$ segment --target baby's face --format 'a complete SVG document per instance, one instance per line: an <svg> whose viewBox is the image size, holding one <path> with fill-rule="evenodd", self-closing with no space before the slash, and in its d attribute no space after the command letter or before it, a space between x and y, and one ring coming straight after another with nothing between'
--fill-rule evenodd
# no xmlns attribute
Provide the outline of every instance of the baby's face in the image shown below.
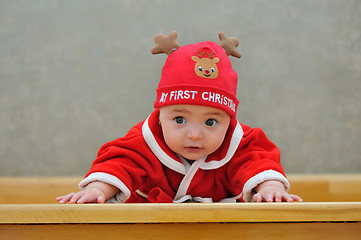
<svg viewBox="0 0 361 240"><path fill-rule="evenodd" d="M230 122L230 116L224 111L216 108L194 105L171 105L160 108L160 122L165 142L171 150L189 160L197 160L216 151L222 144Z"/></svg>

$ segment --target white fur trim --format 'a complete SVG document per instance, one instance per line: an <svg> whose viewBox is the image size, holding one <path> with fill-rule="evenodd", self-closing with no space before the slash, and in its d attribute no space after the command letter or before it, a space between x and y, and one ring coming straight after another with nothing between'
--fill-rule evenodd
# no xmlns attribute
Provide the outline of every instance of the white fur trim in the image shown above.
<svg viewBox="0 0 361 240"><path fill-rule="evenodd" d="M80 182L78 186L82 190L90 183L96 181L107 183L116 187L120 190L120 191L116 194L115 199L113 198L108 202L124 202L130 197L131 193L130 191L123 182L116 177L110 174L101 172L94 172L96 173L92 173Z"/></svg>
<svg viewBox="0 0 361 240"><path fill-rule="evenodd" d="M142 127L142 133L145 140L148 145L156 157L166 166L175 171L184 175L186 174L186 171L183 164L179 162L172 158L164 152L158 144L151 131L148 123L149 117L148 117L144 123Z"/></svg>
<svg viewBox="0 0 361 240"><path fill-rule="evenodd" d="M178 154L176 155L179 157L183 164L185 169L186 173L190 170L191 166L191 164L185 159L180 155Z"/></svg>
<svg viewBox="0 0 361 240"><path fill-rule="evenodd" d="M203 203L213 203L213 202L212 198L193 197L190 195L186 195L180 198L180 199L172 201L175 203L182 203L187 201Z"/></svg>
<svg viewBox="0 0 361 240"><path fill-rule="evenodd" d="M290 187L290 185L287 179L280 173L276 171L272 170L266 170L254 176L248 180L245 184L243 188L243 201L248 202L252 201L254 195L252 190L257 186L262 183L266 181L272 180L276 180L282 182L285 187L286 191L288 191Z"/></svg>
<svg viewBox="0 0 361 240"><path fill-rule="evenodd" d="M199 169L202 164L204 164L206 157L202 157L204 158L197 160L193 163L188 171L182 180L178 188L176 195L174 199L176 201L180 199L184 196L185 196L191 182L195 174Z"/></svg>
<svg viewBox="0 0 361 240"><path fill-rule="evenodd" d="M173 200L174 203L180 203L185 202L192 199L192 196L190 195L186 195L176 200Z"/></svg>
<svg viewBox="0 0 361 240"><path fill-rule="evenodd" d="M226 198L224 200L223 198L220 202L219 200L219 203L236 203L236 198Z"/></svg>
<svg viewBox="0 0 361 240"><path fill-rule="evenodd" d="M231 160L238 147L240 142L242 138L244 133L242 128L238 121L238 123L233 132L229 147L226 155L222 160L215 160L208 162L204 162L201 166L200 168L206 170L216 169L223 166L225 164Z"/></svg>
<svg viewBox="0 0 361 240"><path fill-rule="evenodd" d="M148 199L148 195L142 192L138 189L137 191L136 189L136 193L145 198Z"/></svg>
<svg viewBox="0 0 361 240"><path fill-rule="evenodd" d="M213 199L212 198L194 197L190 196L192 195L186 195L180 198L180 199L172 201L175 203L181 203L189 201L193 202L206 203L213 203ZM218 202L221 203L235 203L236 201L236 199L234 198L225 198Z"/></svg>

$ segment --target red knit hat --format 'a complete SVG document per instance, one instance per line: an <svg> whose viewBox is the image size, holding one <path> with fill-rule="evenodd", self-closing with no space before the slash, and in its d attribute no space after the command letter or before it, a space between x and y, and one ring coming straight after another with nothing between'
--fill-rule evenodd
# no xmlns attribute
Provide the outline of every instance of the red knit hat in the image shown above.
<svg viewBox="0 0 361 240"><path fill-rule="evenodd" d="M157 46L152 49L152 54L163 53L170 54L163 68L161 79L158 86L156 100L154 104L155 108L176 104L186 104L207 106L225 110L232 118L236 117L237 106L239 102L236 97L237 83L237 74L232 68L230 59L228 58L228 54L238 57L242 56L234 49L238 44L237 40L233 38L228 38L222 33L220 33L221 43L222 47L214 42L207 41L180 47L176 42L176 32L172 32L167 36L159 35L154 38ZM168 46L164 47L164 41L167 41ZM229 44L232 45L229 49Z"/></svg>

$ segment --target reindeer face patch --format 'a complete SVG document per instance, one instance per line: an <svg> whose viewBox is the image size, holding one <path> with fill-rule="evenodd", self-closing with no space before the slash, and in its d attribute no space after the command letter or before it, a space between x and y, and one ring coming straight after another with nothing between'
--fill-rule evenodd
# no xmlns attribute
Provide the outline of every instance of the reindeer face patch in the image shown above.
<svg viewBox="0 0 361 240"><path fill-rule="evenodd" d="M196 62L194 69L195 72L197 76L204 78L214 79L218 77L218 68L216 64L221 60L217 57L213 57L214 52L209 53L200 51L199 49L199 54L196 55L191 57L192 60ZM204 56L207 55L207 57Z"/></svg>

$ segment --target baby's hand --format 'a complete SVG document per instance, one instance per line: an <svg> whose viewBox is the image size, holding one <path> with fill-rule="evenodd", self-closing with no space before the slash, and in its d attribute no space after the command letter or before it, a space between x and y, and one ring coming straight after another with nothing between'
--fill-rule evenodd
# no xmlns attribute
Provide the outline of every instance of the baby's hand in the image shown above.
<svg viewBox="0 0 361 240"><path fill-rule="evenodd" d="M115 195L115 194L118 190L117 188L111 185L101 182L93 182L89 184L88 184L86 188L83 190L76 193L71 193L67 195L56 198L56 200L60 203L68 203L66 202L73 203L81 204L84 203L103 203L110 197Z"/></svg>
<svg viewBox="0 0 361 240"><path fill-rule="evenodd" d="M253 200L256 202L263 202L261 201L270 202L291 202L295 201L300 202L304 201L300 197L296 195L290 194L286 191L282 183L278 181L267 181L258 185L255 189L257 193L253 196Z"/></svg>
<svg viewBox="0 0 361 240"><path fill-rule="evenodd" d="M80 191L76 193L71 193L67 195L56 198L56 200L60 203L68 203L66 202L73 203L79 203L77 204L86 203L104 203L105 199L104 194L96 189L92 188L93 189L87 189Z"/></svg>

